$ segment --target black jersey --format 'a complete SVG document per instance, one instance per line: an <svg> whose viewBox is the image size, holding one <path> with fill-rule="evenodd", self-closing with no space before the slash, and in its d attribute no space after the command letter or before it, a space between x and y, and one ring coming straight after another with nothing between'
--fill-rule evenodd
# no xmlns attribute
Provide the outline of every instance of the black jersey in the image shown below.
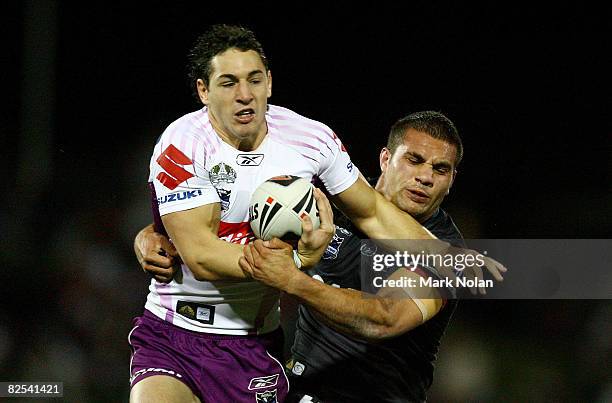
<svg viewBox="0 0 612 403"><path fill-rule="evenodd" d="M288 365L288 371L291 377L292 389L311 393L325 402L391 402L422 401L426 400L426 392L432 382L434 365L441 338L457 304L456 299L450 299L437 315L418 327L398 337L374 343L344 335L320 322L305 305L300 306L294 343L292 349L292 359ZM309 272L312 277L317 276L327 284L361 290L361 238L354 233L338 226L334 236L320 263ZM462 236L450 217L440 208L432 217L422 224L439 238L458 246L464 246Z"/></svg>

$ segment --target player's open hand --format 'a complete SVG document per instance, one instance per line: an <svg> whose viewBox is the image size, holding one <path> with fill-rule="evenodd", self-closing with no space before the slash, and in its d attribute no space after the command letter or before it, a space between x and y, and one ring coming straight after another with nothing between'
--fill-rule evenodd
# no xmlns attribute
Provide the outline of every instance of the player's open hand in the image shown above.
<svg viewBox="0 0 612 403"><path fill-rule="evenodd" d="M467 266L463 271L464 277L469 280L475 280L468 283L475 285L469 288L470 292L473 296L477 294L486 295L486 289L483 285L484 276L483 269L484 266L497 282L503 281L503 273L507 272L507 268L497 261L496 260L484 255L477 251L469 249L464 249L461 253L465 255L470 255L474 257L473 261L477 262L481 261L485 264L475 264Z"/></svg>
<svg viewBox="0 0 612 403"><path fill-rule="evenodd" d="M256 240L243 248L243 255L239 260L239 264L244 273L248 276L267 285L280 290L285 290L296 275L302 274L296 267L293 257L293 250L291 246L277 238L268 241Z"/></svg>
<svg viewBox="0 0 612 403"><path fill-rule="evenodd" d="M333 212L329 201L320 189L315 188L314 193L320 220L320 225L318 229L314 230L312 221L308 215L304 215L302 219L302 235L298 244L298 256L302 264L302 269L309 268L317 264L326 249L334 234L335 230L335 226L333 222Z"/></svg>
<svg viewBox="0 0 612 403"><path fill-rule="evenodd" d="M178 254L174 246L167 237L154 231L153 225L149 225L141 230L137 235L134 242L134 250L139 263L145 272L152 276L158 281L164 283L169 283L178 269L179 265L175 265L178 261Z"/></svg>

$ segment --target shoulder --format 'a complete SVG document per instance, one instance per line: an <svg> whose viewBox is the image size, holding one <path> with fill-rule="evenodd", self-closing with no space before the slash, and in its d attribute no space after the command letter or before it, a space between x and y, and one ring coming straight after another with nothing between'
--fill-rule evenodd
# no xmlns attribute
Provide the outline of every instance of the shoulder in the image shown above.
<svg viewBox="0 0 612 403"><path fill-rule="evenodd" d="M463 247L465 244L462 233L456 225L450 215L440 208L433 216L424 223L424 226L429 230L437 237L449 242L453 245Z"/></svg>
<svg viewBox="0 0 612 403"><path fill-rule="evenodd" d="M178 139L190 138L195 139L201 139L210 138L214 133L208 117L208 112L206 107L201 109L184 115L169 124L160 137L159 141L163 140L167 142L174 142Z"/></svg>
<svg viewBox="0 0 612 403"><path fill-rule="evenodd" d="M184 154L194 157L201 153L201 157L215 153L220 147L220 139L216 135L209 120L207 109L205 107L199 110L189 113L177 119L169 125L158 139L155 148L154 155L158 155L169 150L179 150Z"/></svg>
<svg viewBox="0 0 612 403"><path fill-rule="evenodd" d="M326 142L333 142L336 136L330 127L323 123L306 117L286 108L274 105L269 105L269 109L267 113L267 122L274 128L279 129L278 134L282 137L298 134L299 135L311 135L308 137L315 137Z"/></svg>

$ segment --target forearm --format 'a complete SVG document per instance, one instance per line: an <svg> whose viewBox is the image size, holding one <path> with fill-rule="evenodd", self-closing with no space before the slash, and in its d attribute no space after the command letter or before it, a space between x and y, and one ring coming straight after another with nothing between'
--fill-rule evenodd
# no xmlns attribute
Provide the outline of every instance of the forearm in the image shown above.
<svg viewBox="0 0 612 403"><path fill-rule="evenodd" d="M247 278L239 266L238 261L242 254L243 245L230 243L217 238L208 240L207 245L200 245L185 258L182 259L192 272L197 280L204 281L242 279Z"/></svg>
<svg viewBox="0 0 612 403"><path fill-rule="evenodd" d="M218 238L219 222L220 213L218 203L162 216L164 226L182 259L197 280L204 281L231 279L244 279L245 275L239 266L238 261L242 253L243 245L230 243Z"/></svg>
<svg viewBox="0 0 612 403"><path fill-rule="evenodd" d="M420 311L409 302L373 296L368 296L359 291L333 287L311 278L303 273L299 274L288 285L284 291L295 296L318 313L319 318L330 326L343 333L372 340L394 337L421 324L422 318ZM403 316L400 321L399 315Z"/></svg>

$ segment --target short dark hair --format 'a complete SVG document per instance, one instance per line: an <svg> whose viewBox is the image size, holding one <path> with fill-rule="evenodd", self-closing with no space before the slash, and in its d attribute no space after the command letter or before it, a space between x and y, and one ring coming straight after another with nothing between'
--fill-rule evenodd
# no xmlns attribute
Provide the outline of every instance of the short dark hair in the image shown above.
<svg viewBox="0 0 612 403"><path fill-rule="evenodd" d="M398 147L404 142L404 138L407 130L411 128L418 131L424 132L432 137L446 142L456 147L456 153L455 168L459 165L463 156L463 147L461 139L455 126L452 121L440 112L432 111L422 111L410 114L400 119L392 126L387 143L387 147L390 151L393 154Z"/></svg>
<svg viewBox="0 0 612 403"><path fill-rule="evenodd" d="M197 89L194 83L201 78L208 87L211 71L211 62L213 58L231 48L235 48L241 51L247 51L251 50L257 52L260 57L265 68L268 70L268 62L263 50L262 46L255 36L253 32L246 28L240 26L220 24L216 25L212 25L209 29L199 36L188 55L188 77L192 88L197 98Z"/></svg>

